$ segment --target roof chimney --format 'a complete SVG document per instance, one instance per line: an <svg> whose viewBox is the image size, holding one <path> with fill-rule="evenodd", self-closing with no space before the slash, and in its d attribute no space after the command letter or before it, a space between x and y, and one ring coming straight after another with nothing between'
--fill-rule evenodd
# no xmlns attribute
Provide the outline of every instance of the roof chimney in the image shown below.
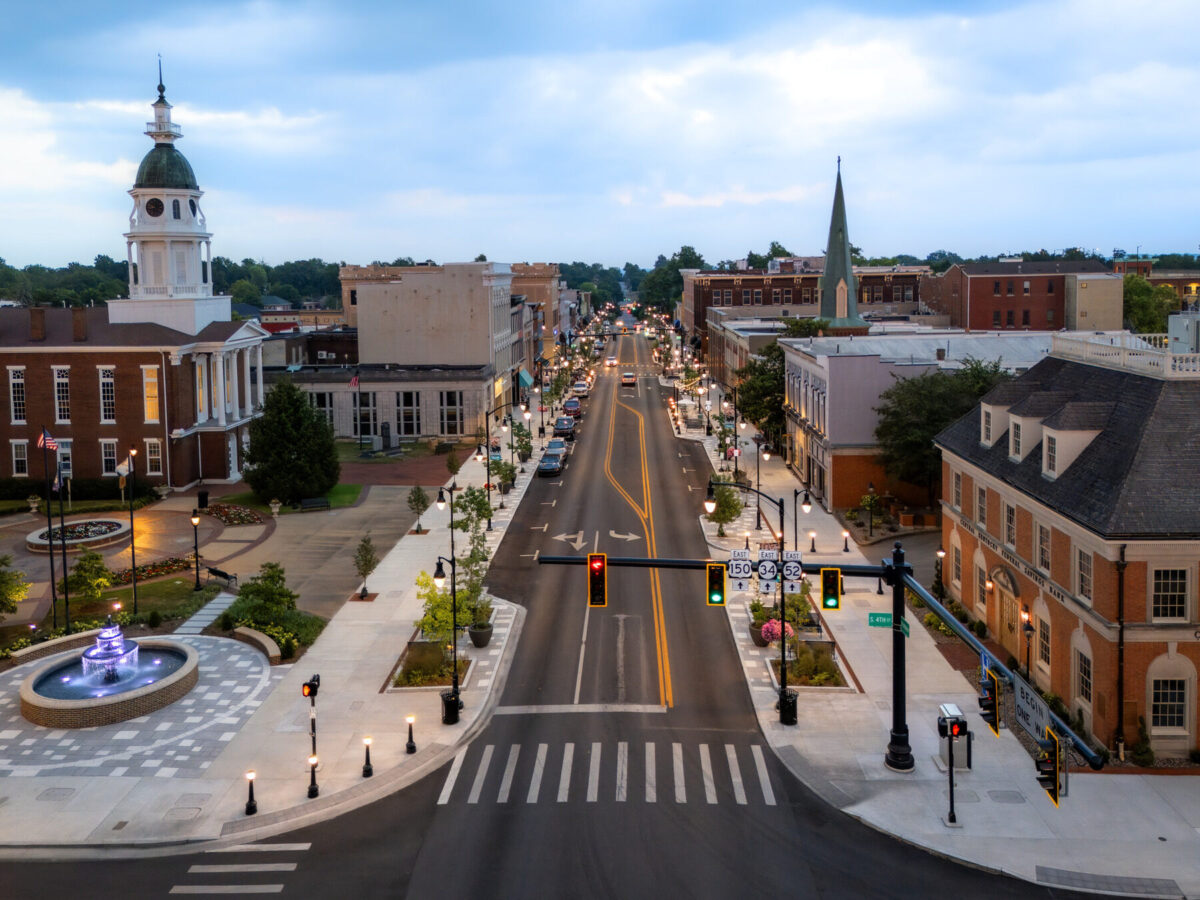
<svg viewBox="0 0 1200 900"><path fill-rule="evenodd" d="M83 307L72 307L73 327L73 340L76 342L86 342L88 337L87 330L87 309Z"/></svg>
<svg viewBox="0 0 1200 900"><path fill-rule="evenodd" d="M30 341L45 341L46 337L45 318L45 309L41 307L32 307L29 309L30 317Z"/></svg>

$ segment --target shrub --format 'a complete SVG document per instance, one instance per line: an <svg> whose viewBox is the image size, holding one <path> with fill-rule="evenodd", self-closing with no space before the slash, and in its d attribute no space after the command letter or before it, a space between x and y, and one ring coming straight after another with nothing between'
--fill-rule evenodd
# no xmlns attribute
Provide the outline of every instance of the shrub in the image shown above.
<svg viewBox="0 0 1200 900"><path fill-rule="evenodd" d="M147 618L147 625L151 628L158 628L162 623L162 616L158 609L153 609Z"/></svg>
<svg viewBox="0 0 1200 900"><path fill-rule="evenodd" d="M295 656L296 649L296 644L294 638L290 635L286 635L280 649L280 653L281 659L289 659Z"/></svg>
<svg viewBox="0 0 1200 900"><path fill-rule="evenodd" d="M1152 766L1155 761L1155 755L1151 746L1144 718L1139 716L1138 741L1133 745L1129 756L1132 762L1136 765L1144 767Z"/></svg>
<svg viewBox="0 0 1200 900"><path fill-rule="evenodd" d="M954 636L955 632L947 625L946 625L936 613L931 611L926 613L923 619L924 624L929 628L947 636Z"/></svg>
<svg viewBox="0 0 1200 900"><path fill-rule="evenodd" d="M986 623L982 620L977 620L972 624L972 628L977 637L982 638L980 639L986 638L988 631Z"/></svg>
<svg viewBox="0 0 1200 900"><path fill-rule="evenodd" d="M1200 749L1192 749L1189 753L1189 759L1192 763L1196 764L1200 764Z"/></svg>
<svg viewBox="0 0 1200 900"><path fill-rule="evenodd" d="M228 631L232 630L234 626L234 620L228 609L224 610L218 619L218 626L221 630Z"/></svg>

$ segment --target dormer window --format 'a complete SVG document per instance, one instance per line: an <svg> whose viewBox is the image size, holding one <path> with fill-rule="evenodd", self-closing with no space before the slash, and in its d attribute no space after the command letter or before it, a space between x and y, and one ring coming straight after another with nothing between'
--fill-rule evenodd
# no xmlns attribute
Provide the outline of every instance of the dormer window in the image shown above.
<svg viewBox="0 0 1200 900"><path fill-rule="evenodd" d="M990 410L983 410L983 441L986 443L990 443L992 439L992 415Z"/></svg>
<svg viewBox="0 0 1200 900"><path fill-rule="evenodd" d="M1021 424L1014 421L1010 427L1010 456L1017 459L1021 458Z"/></svg>
<svg viewBox="0 0 1200 900"><path fill-rule="evenodd" d="M1057 439L1052 436L1047 436L1045 443L1045 469L1048 475L1057 475Z"/></svg>

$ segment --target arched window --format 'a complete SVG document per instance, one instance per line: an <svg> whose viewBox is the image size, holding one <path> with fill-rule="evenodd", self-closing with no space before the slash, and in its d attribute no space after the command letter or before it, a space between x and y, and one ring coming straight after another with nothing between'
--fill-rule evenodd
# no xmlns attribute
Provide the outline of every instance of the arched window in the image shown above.
<svg viewBox="0 0 1200 900"><path fill-rule="evenodd" d="M177 198L172 201L172 206L173 218L177 220L181 218L181 207L180 202Z"/></svg>
<svg viewBox="0 0 1200 900"><path fill-rule="evenodd" d="M1176 652L1157 656L1147 668L1145 681L1146 697L1146 714L1144 718L1148 727L1153 749L1158 753L1183 757L1194 745L1196 683L1197 675L1195 665L1186 657ZM1126 734L1126 741L1130 742L1133 736Z"/></svg>

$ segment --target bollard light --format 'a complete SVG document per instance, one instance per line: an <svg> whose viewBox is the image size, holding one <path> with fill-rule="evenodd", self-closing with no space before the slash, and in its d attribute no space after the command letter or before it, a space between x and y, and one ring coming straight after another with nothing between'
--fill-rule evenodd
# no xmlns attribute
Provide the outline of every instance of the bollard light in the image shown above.
<svg viewBox="0 0 1200 900"><path fill-rule="evenodd" d="M416 747L413 735L413 727L415 720L415 716L409 714L406 718L408 729L408 738L406 746L406 752L409 754L414 754L417 748Z"/></svg>
<svg viewBox="0 0 1200 900"><path fill-rule="evenodd" d="M319 795L319 790L316 779L316 771L318 763L318 758L315 754L308 757L308 762L310 769L310 783L308 789L307 795L310 799L315 798Z"/></svg>
<svg viewBox="0 0 1200 900"><path fill-rule="evenodd" d="M849 531L843 530L842 534L844 541L843 552L849 552L848 541L849 535Z"/></svg>
<svg viewBox="0 0 1200 900"><path fill-rule="evenodd" d="M257 811L257 804L254 795L254 782L256 775L255 770L248 770L245 774L248 786L248 798L245 807L245 815L254 815Z"/></svg>
<svg viewBox="0 0 1200 900"><path fill-rule="evenodd" d="M370 747L372 743L372 737L366 736L362 739L364 744L365 758L362 773L363 778L368 778L373 776L373 769L370 758Z"/></svg>
<svg viewBox="0 0 1200 900"><path fill-rule="evenodd" d="M816 553L815 543L816 531L809 531L810 543L810 552Z"/></svg>

